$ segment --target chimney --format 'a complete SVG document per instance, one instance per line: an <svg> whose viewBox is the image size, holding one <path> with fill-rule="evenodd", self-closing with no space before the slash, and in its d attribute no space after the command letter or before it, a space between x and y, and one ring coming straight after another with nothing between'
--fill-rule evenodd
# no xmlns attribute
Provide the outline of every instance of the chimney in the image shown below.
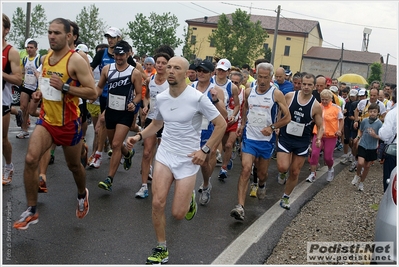
<svg viewBox="0 0 399 267"><path fill-rule="evenodd" d="M206 15L204 18L204 23L207 23L208 17Z"/></svg>

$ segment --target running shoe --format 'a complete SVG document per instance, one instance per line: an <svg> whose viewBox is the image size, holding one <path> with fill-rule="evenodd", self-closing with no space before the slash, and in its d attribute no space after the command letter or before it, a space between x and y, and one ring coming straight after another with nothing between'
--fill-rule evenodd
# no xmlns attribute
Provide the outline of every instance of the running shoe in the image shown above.
<svg viewBox="0 0 399 267"><path fill-rule="evenodd" d="M38 192L41 193L47 193L48 190L47 189L46 181L43 180L42 176L39 176L39 185Z"/></svg>
<svg viewBox="0 0 399 267"><path fill-rule="evenodd" d="M13 227L16 229L20 230L24 230L28 228L30 224L35 224L39 221L38 218L38 214L37 210L35 214L34 215L31 211L31 207L27 207L29 208L21 214L20 219L13 224Z"/></svg>
<svg viewBox="0 0 399 267"><path fill-rule="evenodd" d="M193 219L196 214L197 210L197 204L195 200L195 191L193 191L192 196L191 203L190 201L190 206L189 210L185 216L186 221L187 220L189 220Z"/></svg>
<svg viewBox="0 0 399 267"><path fill-rule="evenodd" d="M143 199L148 197L148 190L147 186L141 186L141 187L139 191L135 193L135 197L137 198L141 198Z"/></svg>
<svg viewBox="0 0 399 267"><path fill-rule="evenodd" d="M54 164L55 158L55 156L54 155L50 155L49 165L50 165Z"/></svg>
<svg viewBox="0 0 399 267"><path fill-rule="evenodd" d="M245 215L244 208L239 204L237 205L236 205L234 209L231 210L230 215L230 216L235 218L237 220L244 221Z"/></svg>
<svg viewBox="0 0 399 267"><path fill-rule="evenodd" d="M217 150L216 155L217 163L216 164L220 166L221 165L223 160L222 161L222 156L219 150Z"/></svg>
<svg viewBox="0 0 399 267"><path fill-rule="evenodd" d="M289 198L287 197L283 197L282 199L281 197L280 206L283 208L289 210L290 208Z"/></svg>
<svg viewBox="0 0 399 267"><path fill-rule="evenodd" d="M109 149L107 153L108 157L111 158L112 157L112 153L113 153L112 149Z"/></svg>
<svg viewBox="0 0 399 267"><path fill-rule="evenodd" d="M89 167L92 168L98 169L101 165L102 161L102 155L100 154L95 154L91 162L89 163Z"/></svg>
<svg viewBox="0 0 399 267"><path fill-rule="evenodd" d="M250 187L251 187L250 192L250 197L255 197L256 199L257 195L258 185L257 183L252 183Z"/></svg>
<svg viewBox="0 0 399 267"><path fill-rule="evenodd" d="M327 175L326 181L327 180L329 182L331 182L334 178L334 168L331 168L331 170L328 170Z"/></svg>
<svg viewBox="0 0 399 267"><path fill-rule="evenodd" d="M349 172L354 172L357 168L357 161L356 160L352 162L349 169Z"/></svg>
<svg viewBox="0 0 399 267"><path fill-rule="evenodd" d="M286 182L287 178L287 174L286 172L284 173L279 173L277 179L279 184L284 185Z"/></svg>
<svg viewBox="0 0 399 267"><path fill-rule="evenodd" d="M3 172L2 183L3 185L7 185L11 184L12 180L13 173L14 171L14 167L11 168L3 167Z"/></svg>
<svg viewBox="0 0 399 267"><path fill-rule="evenodd" d="M21 127L21 126L23 122L22 111L20 110L19 109L16 116L15 114L17 126L20 127Z"/></svg>
<svg viewBox="0 0 399 267"><path fill-rule="evenodd" d="M364 191L364 187L363 182L360 182L358 188L359 191Z"/></svg>
<svg viewBox="0 0 399 267"><path fill-rule="evenodd" d="M342 160L341 158L340 163L346 165L348 162L350 157L349 154L345 154L342 156Z"/></svg>
<svg viewBox="0 0 399 267"><path fill-rule="evenodd" d="M147 259L146 264L149 265L158 265L169 262L168 261L168 253L169 255L167 248L159 246L155 247L157 248L153 248L152 253Z"/></svg>
<svg viewBox="0 0 399 267"><path fill-rule="evenodd" d="M266 185L265 183L263 188L262 189L259 185L258 187L257 192L257 198L260 200L264 199L266 196Z"/></svg>
<svg viewBox="0 0 399 267"><path fill-rule="evenodd" d="M29 132L25 131L20 131L16 136L17 139L28 139L30 136Z"/></svg>
<svg viewBox="0 0 399 267"><path fill-rule="evenodd" d="M312 172L311 174L310 172L310 174L306 179L307 182L312 183L314 182L316 178L316 174Z"/></svg>
<svg viewBox="0 0 399 267"><path fill-rule="evenodd" d="M360 178L356 173L355 175L351 183L351 184L355 186L357 183L358 185L359 180L360 182Z"/></svg>
<svg viewBox="0 0 399 267"><path fill-rule="evenodd" d="M108 176L104 181L100 181L98 185L98 187L108 191L112 191L112 183L110 178Z"/></svg>
<svg viewBox="0 0 399 267"><path fill-rule="evenodd" d="M78 205L76 210L76 214L77 218L81 219L85 217L88 214L89 210L89 192L87 188L86 189L86 194L85 198L79 199L78 197Z"/></svg>
<svg viewBox="0 0 399 267"><path fill-rule="evenodd" d="M211 183L209 181L208 183L208 187L206 188L202 188L201 192L200 193L199 201L201 205L205 205L209 203L210 201L211 196L210 194L212 187Z"/></svg>
<svg viewBox="0 0 399 267"><path fill-rule="evenodd" d="M130 169L132 164L132 159L135 153L135 151L133 148L130 152L129 150L129 155L126 157L124 157L124 162L123 164L124 168L126 171Z"/></svg>
<svg viewBox="0 0 399 267"><path fill-rule="evenodd" d="M225 181L223 180L227 178L227 170L225 170L222 168L221 168L219 173L218 178L220 181Z"/></svg>

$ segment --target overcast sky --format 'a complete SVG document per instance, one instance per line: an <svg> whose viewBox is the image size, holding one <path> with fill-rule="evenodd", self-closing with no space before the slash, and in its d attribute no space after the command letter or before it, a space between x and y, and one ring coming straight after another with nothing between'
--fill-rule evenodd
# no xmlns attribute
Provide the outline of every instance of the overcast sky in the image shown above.
<svg viewBox="0 0 399 267"><path fill-rule="evenodd" d="M127 22L135 20L136 13L141 13L148 17L151 12L161 14L169 12L177 17L180 25L177 31L178 37L183 39L184 27L187 27L186 20L232 13L238 8L255 15L277 16L277 6L281 5L281 17L314 20L319 22L324 40L323 47L327 47L340 49L343 43L346 50L362 51L363 29L368 28L372 30L369 39L368 51L379 53L383 56L385 63L389 53L389 64L397 65L398 51L398 2L394 1L290 1L225 1L196 1L192 2L186 1L173 2L129 1L125 2L109 1L105 2L99 1L92 2L88 1L68 2L60 2L32 1L32 8L38 4L42 5L46 12L48 21L58 17L62 17L74 20L84 7L89 7L92 3L99 9L99 13L107 25L122 28L127 28ZM2 2L2 12L11 18L17 7L21 7L26 13L26 2ZM49 47L46 36L38 40L40 49L45 49ZM176 54L180 55L182 47L176 48Z"/></svg>

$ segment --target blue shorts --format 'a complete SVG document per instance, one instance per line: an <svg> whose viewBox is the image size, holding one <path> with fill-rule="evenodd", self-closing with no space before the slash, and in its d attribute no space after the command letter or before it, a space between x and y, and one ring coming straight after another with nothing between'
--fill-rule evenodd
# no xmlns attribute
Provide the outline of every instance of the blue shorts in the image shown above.
<svg viewBox="0 0 399 267"><path fill-rule="evenodd" d="M306 142L289 142L289 140L284 140L284 138L279 138L276 150L277 152L292 153L299 156L304 156L304 157L308 156L309 145L310 144L305 141Z"/></svg>
<svg viewBox="0 0 399 267"><path fill-rule="evenodd" d="M209 139L213 132L213 130L202 130L201 132L201 136L200 147L204 146Z"/></svg>
<svg viewBox="0 0 399 267"><path fill-rule="evenodd" d="M257 158L270 159L274 151L274 144L275 142L251 140L245 138L242 142L242 146L241 148L242 152L253 155Z"/></svg>

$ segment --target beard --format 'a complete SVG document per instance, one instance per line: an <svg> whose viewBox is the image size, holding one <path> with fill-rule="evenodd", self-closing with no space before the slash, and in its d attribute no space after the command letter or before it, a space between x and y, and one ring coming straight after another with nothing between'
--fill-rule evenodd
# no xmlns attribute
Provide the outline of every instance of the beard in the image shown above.
<svg viewBox="0 0 399 267"><path fill-rule="evenodd" d="M169 85L177 85L178 83L174 80L170 81L168 80Z"/></svg>

